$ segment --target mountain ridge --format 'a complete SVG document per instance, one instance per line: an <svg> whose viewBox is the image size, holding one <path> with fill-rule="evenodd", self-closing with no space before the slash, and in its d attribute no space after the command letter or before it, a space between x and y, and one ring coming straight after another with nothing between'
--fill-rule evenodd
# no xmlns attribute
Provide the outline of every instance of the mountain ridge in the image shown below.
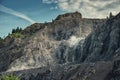
<svg viewBox="0 0 120 80"><path fill-rule="evenodd" d="M26 74L25 76L21 75L21 79L24 78L23 80L31 79L40 80L93 80L106 80L117 79L119 80L119 68L120 41L119 43L120 37L120 24L119 20L120 20L119 14L115 16L111 17L107 19L90 19L82 18L82 16L78 11L76 16L76 12L74 13L64 14L57 18L53 22L42 24L44 23L36 23L28 27L24 30L22 32L25 36L26 37L22 39L20 38L12 38L12 40L6 44L3 48L0 48L0 61L1 59L0 65L1 63L0 70L3 71L9 71L16 74L17 76L20 74ZM30 68L35 68L36 70L31 73L28 72L33 69ZM77 16L79 15L79 18L73 18ZM41 72L40 70L36 68L40 68ZM29 70L24 70L24 69L28 69ZM73 16L73 14L75 14L75 16ZM17 70L18 74L16 72Z"/></svg>

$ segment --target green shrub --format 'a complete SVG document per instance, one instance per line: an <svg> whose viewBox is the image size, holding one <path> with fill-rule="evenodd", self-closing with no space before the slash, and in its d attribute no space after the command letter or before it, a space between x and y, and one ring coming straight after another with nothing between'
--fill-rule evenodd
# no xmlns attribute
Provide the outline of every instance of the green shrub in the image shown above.
<svg viewBox="0 0 120 80"><path fill-rule="evenodd" d="M9 35L10 37L19 38L24 38L24 35L20 33L13 33Z"/></svg>
<svg viewBox="0 0 120 80"><path fill-rule="evenodd" d="M21 33L22 29L22 28L17 27L16 29L12 29L12 33L7 35L9 36L7 37L18 38L24 38L24 35Z"/></svg>
<svg viewBox="0 0 120 80"><path fill-rule="evenodd" d="M0 77L0 80L21 80L19 78L11 74L7 75L4 75Z"/></svg>

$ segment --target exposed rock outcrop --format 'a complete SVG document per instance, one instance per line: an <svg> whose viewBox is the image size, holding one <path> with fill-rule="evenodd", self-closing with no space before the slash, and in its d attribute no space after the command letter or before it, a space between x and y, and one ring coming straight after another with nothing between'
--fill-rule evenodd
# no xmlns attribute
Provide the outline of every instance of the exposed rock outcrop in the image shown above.
<svg viewBox="0 0 120 80"><path fill-rule="evenodd" d="M75 62L79 62L78 59L79 61L78 57L82 54L78 52L80 51L82 51L77 48L81 46L76 47L79 42L82 38L82 43L83 43L86 36L93 31L95 30L93 29L99 25L101 25L104 21L105 23L105 19L88 19L82 18L82 17L81 13L76 12L74 13L69 13L58 16L53 22L49 23L44 23L46 24L40 23L36 23L28 27L22 31L22 34L24 34L26 38L18 40L13 38L14 39L7 39L6 37L7 44L6 42L6 46L0 49L0 53L4 55L2 56L1 55L1 65L3 65L4 68L8 68L9 65L9 70L14 70L27 69L35 67L35 68L38 67L46 66L50 64L62 63ZM2 58L4 56L5 53L7 58L6 60L6 58ZM7 62L7 66L3 64ZM66 48L64 47L65 45L66 47ZM65 60L65 61L63 60L64 58ZM2 62L2 61L6 61L4 62ZM0 69L0 70L4 70L2 69ZM58 19L59 16L59 21ZM63 51L62 49L63 47ZM69 50L71 51L68 51Z"/></svg>
<svg viewBox="0 0 120 80"><path fill-rule="evenodd" d="M54 20L56 21L57 20L68 19L75 18L75 19L79 18L77 19L82 19L82 14L78 12L74 12L76 13L68 13L60 15Z"/></svg>
<svg viewBox="0 0 120 80"><path fill-rule="evenodd" d="M115 79L120 80L120 48L120 14L117 15L109 18L110 19L90 19L82 18L81 14L77 12L73 13L71 13L60 15L52 22L43 24L44 23L37 23L30 26L25 29L22 33L25 34L26 38L22 39L11 39L5 46L0 49L0 66L1 70L14 71L16 72L11 72L22 79L20 80L28 80L26 79L33 80L117 80ZM15 71L17 70L22 70L20 71ZM36 68L37 69L32 69L32 68ZM23 70L23 69L27 69L28 70ZM0 73L3 74L7 74L5 73Z"/></svg>
<svg viewBox="0 0 120 80"><path fill-rule="evenodd" d="M83 53L81 60L82 62L84 61L89 62L93 61L91 62L102 60L113 60L113 59L116 54L116 50L117 52L120 47L120 21L119 23L120 19L120 14L119 14L117 15L116 16L109 19L101 26L97 27L95 31L90 34L86 39L84 45L83 50L82 54ZM118 52L117 55L119 54Z"/></svg>
<svg viewBox="0 0 120 80"><path fill-rule="evenodd" d="M25 70L12 72L12 74L13 74L20 77L21 79L22 80L107 80L104 78L107 78L105 77L109 75L108 74L112 71L113 65L111 62L98 62L94 63L89 63L75 64L59 65L54 66L50 67L37 68L35 69ZM7 73L1 73L4 75Z"/></svg>

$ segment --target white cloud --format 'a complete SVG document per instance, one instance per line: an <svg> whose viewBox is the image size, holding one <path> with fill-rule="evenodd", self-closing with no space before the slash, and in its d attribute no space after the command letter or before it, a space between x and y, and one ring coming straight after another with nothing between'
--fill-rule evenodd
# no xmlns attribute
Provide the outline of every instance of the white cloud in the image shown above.
<svg viewBox="0 0 120 80"><path fill-rule="evenodd" d="M82 13L84 15L82 16L94 18L94 17L98 18L96 17L101 18L105 17L111 12L113 12L113 14L117 14L120 9L120 4L119 6L120 2L119 0L105 0L107 1L103 0L43 0L44 3L54 3L59 9L70 12L78 11Z"/></svg>
<svg viewBox="0 0 120 80"><path fill-rule="evenodd" d="M25 20L30 22L31 23L35 23L35 21L31 19L27 16L23 14L12 9L6 7L0 4L0 11L6 13L11 14L15 16L19 17Z"/></svg>
<svg viewBox="0 0 120 80"><path fill-rule="evenodd" d="M58 9L58 7L56 6L54 7L49 8L52 10Z"/></svg>
<svg viewBox="0 0 120 80"><path fill-rule="evenodd" d="M42 0L44 4L45 3L49 4L54 3L58 3L58 0Z"/></svg>

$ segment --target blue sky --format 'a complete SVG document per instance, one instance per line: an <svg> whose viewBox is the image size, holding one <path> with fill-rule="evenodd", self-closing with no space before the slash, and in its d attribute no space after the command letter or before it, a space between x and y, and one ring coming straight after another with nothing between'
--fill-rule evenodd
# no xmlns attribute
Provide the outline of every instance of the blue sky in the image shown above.
<svg viewBox="0 0 120 80"><path fill-rule="evenodd" d="M18 27L22 27L23 29L28 26L36 22L38 23L42 23L46 21L48 22L57 17L57 15L62 14L67 12L71 12L78 11L82 13L83 15L83 17L94 18L102 18L106 17L109 13L109 12L113 12L113 14L117 14L119 12L120 8L120 0L108 0L104 1L100 0L0 0L0 36L3 37L10 33L12 29Z"/></svg>
<svg viewBox="0 0 120 80"><path fill-rule="evenodd" d="M54 3L53 5L49 4L42 3L42 0L4 0L0 2L1 5L5 7L9 8L13 10L21 13L26 15L31 19L36 22L37 22L41 23L46 21L50 21L56 17L58 15L65 12L66 11L62 11L58 9L54 10L56 9L51 9L52 6L54 6ZM22 27L23 29L28 26L32 24L32 23L26 20L16 16L10 14L5 12L0 11L0 36L3 37L7 35L9 33L10 33L12 29L18 27Z"/></svg>

